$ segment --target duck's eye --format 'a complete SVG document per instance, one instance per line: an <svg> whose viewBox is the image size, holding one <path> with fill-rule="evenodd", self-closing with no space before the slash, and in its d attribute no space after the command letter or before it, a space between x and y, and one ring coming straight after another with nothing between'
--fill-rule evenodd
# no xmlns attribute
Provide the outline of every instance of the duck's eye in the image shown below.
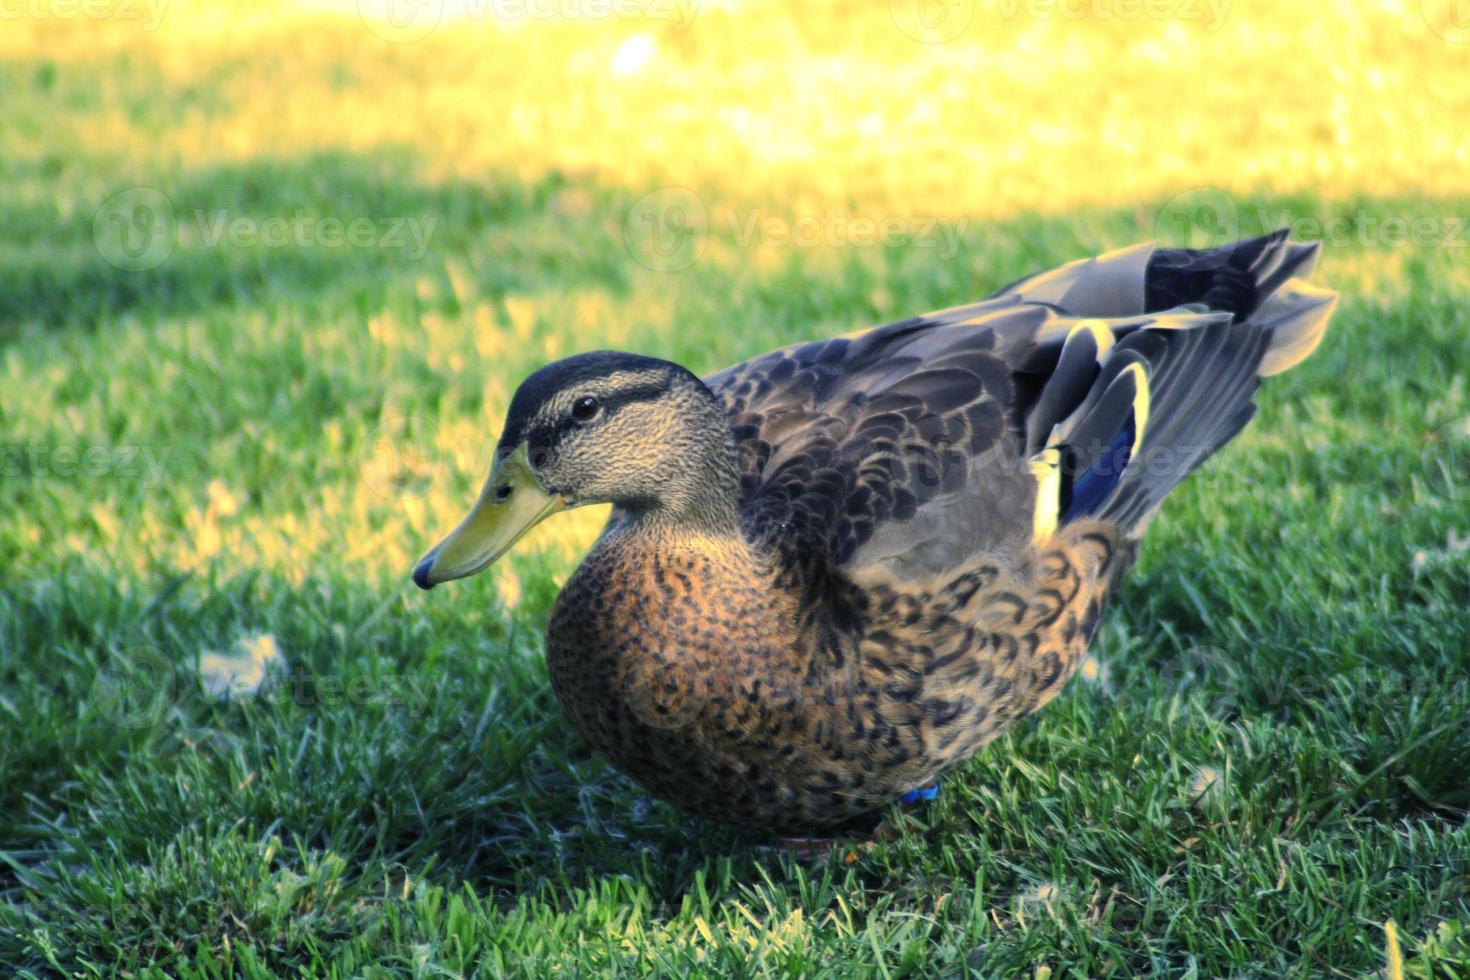
<svg viewBox="0 0 1470 980"><path fill-rule="evenodd" d="M600 408L597 399L591 396L584 396L577 399L573 404L571 411L573 418L578 421L587 421L596 416Z"/></svg>

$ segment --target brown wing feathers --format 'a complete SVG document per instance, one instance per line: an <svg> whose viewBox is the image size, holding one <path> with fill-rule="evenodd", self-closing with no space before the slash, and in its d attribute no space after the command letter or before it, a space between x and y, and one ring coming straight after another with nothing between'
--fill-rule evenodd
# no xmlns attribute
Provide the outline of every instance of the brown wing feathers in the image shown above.
<svg viewBox="0 0 1470 980"><path fill-rule="evenodd" d="M709 379L710 388L733 408L732 421L741 455L744 517L753 535L791 551L818 555L840 566L883 525L913 521L920 507L938 497L963 493L970 478L969 460L1002 437L1009 382L1005 365L980 344L927 361L901 350L908 331L900 326L877 338L796 346Z"/></svg>
<svg viewBox="0 0 1470 980"><path fill-rule="evenodd" d="M906 547L960 548L943 537L960 533L978 548L1004 539L1002 530L1032 527L1036 480L1026 472L1054 448L1060 486L1050 527L1087 515L1137 531L1171 488L1248 422L1259 376L1285 369L1310 354L1324 331L1335 295L1297 281L1315 262L1317 247L1291 243L1279 232L1212 251L1128 248L1017 282L986 300L844 337L787 348L709 378L708 383L729 408L743 464L743 507L754 533L797 540L804 551L839 565L850 561L882 531L892 538L868 549L891 559Z"/></svg>

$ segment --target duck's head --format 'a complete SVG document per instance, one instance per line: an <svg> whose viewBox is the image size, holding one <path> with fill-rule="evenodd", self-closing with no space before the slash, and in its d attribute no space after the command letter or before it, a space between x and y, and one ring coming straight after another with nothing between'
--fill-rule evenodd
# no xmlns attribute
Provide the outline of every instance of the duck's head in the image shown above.
<svg viewBox="0 0 1470 980"><path fill-rule="evenodd" d="M412 579L423 589L482 571L506 552L525 532L555 512L582 505L614 502L639 518L650 518L675 524L733 526L735 519L735 472L732 440L723 410L699 378L675 363L619 352L593 352L562 359L535 372L522 383L512 399L489 475L475 504L460 525L416 563Z"/></svg>

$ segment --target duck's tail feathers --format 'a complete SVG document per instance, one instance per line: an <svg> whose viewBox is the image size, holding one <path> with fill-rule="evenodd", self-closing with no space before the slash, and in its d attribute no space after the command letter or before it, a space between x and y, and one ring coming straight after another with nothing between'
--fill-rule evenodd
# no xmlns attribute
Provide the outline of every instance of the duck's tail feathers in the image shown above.
<svg viewBox="0 0 1470 980"><path fill-rule="evenodd" d="M1282 372L1306 358L1321 341L1337 296L1296 278L1312 270L1320 246L1292 243L1284 231L1209 251L1150 249L1144 261L1132 250L1100 259L1062 285L1073 320L1064 335L1045 338L1037 350L1050 348L1049 373L1026 420L1026 445L1038 486L1036 533L1042 537L1070 521L1087 517L1114 523L1131 535L1140 534L1167 493L1242 429L1254 414L1253 396L1262 377ZM1135 275L1140 308L1118 312L1125 267Z"/></svg>

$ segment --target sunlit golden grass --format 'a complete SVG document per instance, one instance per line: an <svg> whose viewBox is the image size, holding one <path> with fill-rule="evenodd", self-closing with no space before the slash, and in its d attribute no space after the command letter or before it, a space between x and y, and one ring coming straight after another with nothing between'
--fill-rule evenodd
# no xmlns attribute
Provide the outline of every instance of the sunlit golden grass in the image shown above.
<svg viewBox="0 0 1470 980"><path fill-rule="evenodd" d="M928 44L905 33L904 4L819 4L793 20L765 2L701 4L690 23L664 16L518 24L447 14L438 30L412 43L394 43L351 2L236 4L173 0L130 20L35 17L7 22L0 49L8 57L81 70L68 112L13 136L12 150L72 154L94 161L81 180L112 171L114 186L86 188L57 207L95 205L118 187L216 167L329 152L407 151L425 179L562 171L614 186L694 185L713 209L730 200L787 214L824 212L945 216L949 221L1142 202L1209 186L1243 194L1308 190L1327 199L1402 192L1448 195L1470 191L1470 157L1462 123L1470 95L1470 46L1447 43L1416 3L1300 8L1248 1L1180 6L1176 18L1117 17L1099 0L1091 17L1027 16L1036 4L951 4L968 25L955 39ZM416 357L437 374L473 378L484 408L445 403L430 437L436 475L482 473L485 448L517 378L497 365L548 360L588 345L628 347L644 328L667 334L676 315L664 281L654 277L616 300L600 285L482 300L452 251L443 255L447 279L420 282L423 300L447 291L460 312L372 315L367 331L381 358ZM142 567L152 561L188 570L221 555L302 578L302 557L333 547L337 561L403 567L419 543L452 521L459 498L387 493L351 471L302 514L298 505L237 518L196 502L181 515L146 508L139 522L116 521L99 501L96 543ZM1328 272L1366 296L1402 291L1403 250L1340 254ZM701 261L733 279L779 269L790 250L714 237ZM337 349L357 336L324 324L299 341L312 359L353 358ZM119 343L193 347L185 322L119 338ZM596 532L596 515L559 520L566 560ZM390 427L414 411L415 392L398 401L390 389L380 414ZM597 207L571 187L556 204L570 216ZM261 320L247 329L254 344L293 328ZM329 423L323 453L354 444ZM158 384L184 368L162 357L156 366ZM363 467L403 465L395 446L388 461L364 460ZM149 548L120 547L141 530ZM841 261L819 248L807 262ZM880 287L871 305L892 305Z"/></svg>
<svg viewBox="0 0 1470 980"><path fill-rule="evenodd" d="M1309 191L1328 200L1408 192L1443 196L1470 192L1470 155L1463 124L1470 101L1470 46L1447 42L1433 3L1392 2L1303 7L1253 0L1165 5L1175 16L1137 16L1136 6L1092 0L1087 18L1060 14L1052 4L959 0L941 9L952 22L918 40L906 3L824 3L791 17L775 2L724 0L691 8L645 4L647 16L519 23L486 15L489 5L445 13L437 30L405 43L349 0L236 4L193 0L124 5L112 19L57 17L39 0L0 34L0 56L87 70L68 112L13 138L12 150L77 154L124 183L151 183L171 173L325 152L407 151L425 178L564 172L620 187L695 186L708 202L771 202L782 211L985 217L1150 201L1204 187L1236 193ZM385 357L418 357L435 373L476 378L484 409L446 405L431 436L434 465L461 475L481 472L487 425L504 408L516 378L494 368L510 350L551 360L575 345L627 346L642 326L669 331L675 308L656 279L616 302L600 287L475 303L448 254L448 288L467 309L403 320L390 310L369 319L370 337ZM187 570L220 555L301 578L301 557L335 547L337 561L403 565L460 504L440 491L425 498L378 492L370 478L327 487L315 511L224 515L197 501L180 516L144 510L140 525L114 519L99 501L96 541L142 565L156 561ZM1402 252L1346 255L1332 272L1367 294L1401 288ZM781 266L787 251L712 241L704 258L735 277ZM560 520L567 559L596 532L596 515ZM323 327L302 340L312 358L332 358L344 335ZM189 346L190 324L160 326L145 342ZM97 187L57 206L96 203L114 188ZM324 453L352 443L328 424ZM291 328L259 322L252 343ZM151 547L124 549L121 536L142 532ZM398 417L391 391L381 413L391 427ZM363 467L404 465L395 448L390 461L365 460ZM573 190L557 206L586 209ZM175 368L160 358L158 383Z"/></svg>
<svg viewBox="0 0 1470 980"><path fill-rule="evenodd" d="M938 8L965 27L952 41L925 44L904 31L907 3L814 3L793 18L774 0L699 3L686 24L674 5L644 4L649 16L527 23L460 13L419 41L392 44L369 29L352 0L257 4L172 0L149 32L140 23L38 17L8 22L0 40L3 55L89 65L125 58L91 107L36 140L134 161L171 161L186 166L337 148L411 147L432 171L476 175L493 168L533 175L554 167L622 183L669 182L754 195L780 189L812 204L896 208L912 213L993 215L1145 200L1203 185L1245 191L1309 189L1330 196L1416 192L1445 196L1470 190L1470 155L1463 123L1470 105L1470 45L1451 43L1432 0L1290 5L1261 0L1161 3L1174 17L1125 16L1131 0L1093 0L1060 9L1092 11L1082 19L1035 0L958 0ZM165 123L129 101L129 84L151 74L209 97L160 107Z"/></svg>

